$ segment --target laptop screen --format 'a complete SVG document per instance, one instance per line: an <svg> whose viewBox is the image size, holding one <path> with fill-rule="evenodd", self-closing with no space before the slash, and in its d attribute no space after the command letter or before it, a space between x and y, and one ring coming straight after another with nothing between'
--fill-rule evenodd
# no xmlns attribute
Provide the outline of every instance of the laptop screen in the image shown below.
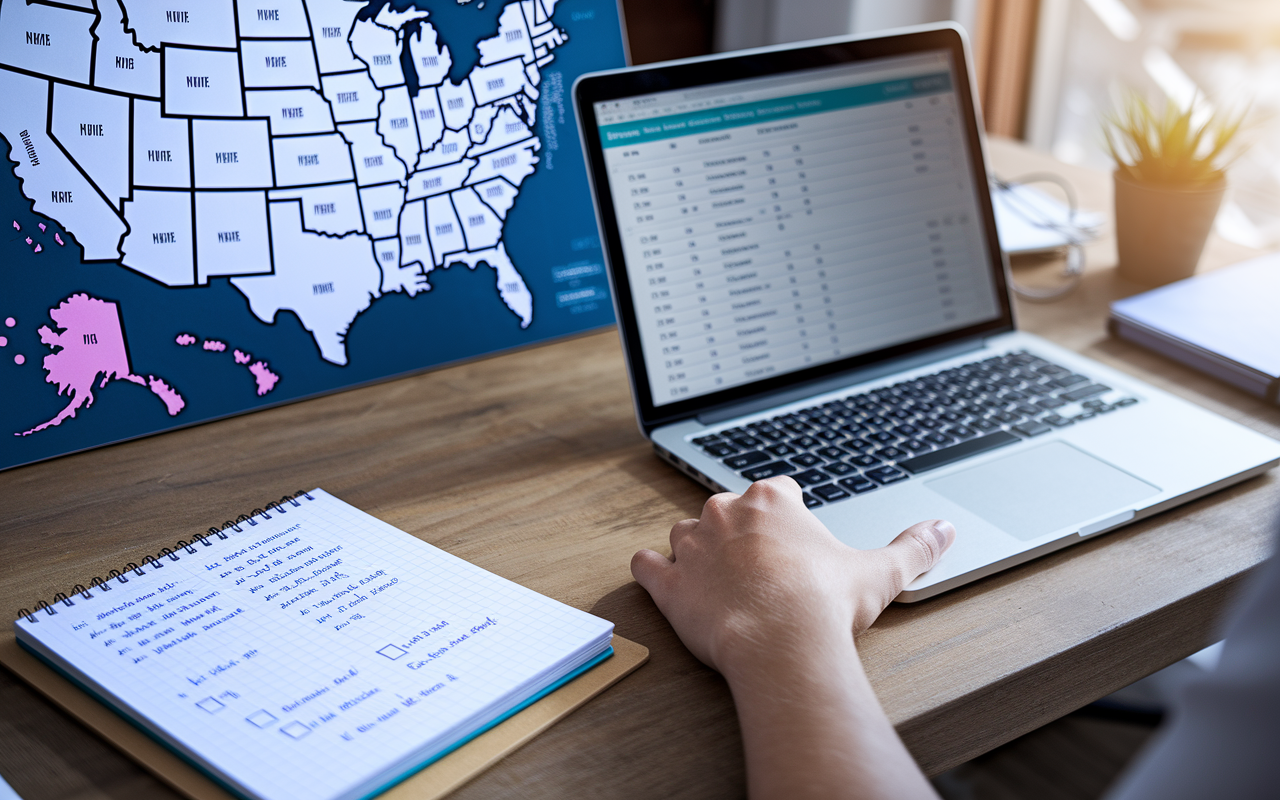
<svg viewBox="0 0 1280 800"><path fill-rule="evenodd" d="M972 161L951 50L943 49L592 103L608 184L596 188L611 195L652 405L665 406L965 328L1000 317L1002 307L992 269Z"/></svg>

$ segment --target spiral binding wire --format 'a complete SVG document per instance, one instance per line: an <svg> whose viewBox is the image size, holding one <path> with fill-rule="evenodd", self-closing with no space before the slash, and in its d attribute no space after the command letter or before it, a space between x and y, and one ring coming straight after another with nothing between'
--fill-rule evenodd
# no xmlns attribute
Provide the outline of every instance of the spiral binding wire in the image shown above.
<svg viewBox="0 0 1280 800"><path fill-rule="evenodd" d="M196 544L206 547L213 546L212 536L224 541L229 538L225 531L229 529L239 532L244 531L243 524L254 528L258 523L255 518L271 519L271 510L284 515L287 511L286 504L301 507L298 497L315 500L307 491L299 491L266 504L263 508L256 508L249 514L241 515L234 520L225 521L221 527L210 527L206 533L197 533L191 541L179 540L172 548L166 547L161 549L158 554L143 556L141 563L129 562L122 570L112 569L105 580L99 576L92 577L88 587L78 583L67 593L56 593L51 603L41 600L34 604L34 610L20 609L18 617L33 623L39 622L38 614L43 611L47 617L59 613L56 607L60 604L65 608L74 607L76 603L72 598L78 595L85 600L91 599L94 591L107 592L113 590L112 580L121 585L128 583L130 572L139 577L145 575L148 567L153 571L163 569L166 561L178 562L182 552L192 555L197 554Z"/></svg>

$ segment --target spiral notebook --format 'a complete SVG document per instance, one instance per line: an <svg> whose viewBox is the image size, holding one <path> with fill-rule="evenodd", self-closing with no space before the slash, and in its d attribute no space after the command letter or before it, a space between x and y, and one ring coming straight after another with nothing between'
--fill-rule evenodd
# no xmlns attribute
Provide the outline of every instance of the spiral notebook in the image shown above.
<svg viewBox="0 0 1280 800"><path fill-rule="evenodd" d="M371 797L413 774L612 656L612 624L498 577L365 514L319 489L281 501L171 550L21 617L15 624L17 643L237 796L267 800L302 797L345 799Z"/></svg>

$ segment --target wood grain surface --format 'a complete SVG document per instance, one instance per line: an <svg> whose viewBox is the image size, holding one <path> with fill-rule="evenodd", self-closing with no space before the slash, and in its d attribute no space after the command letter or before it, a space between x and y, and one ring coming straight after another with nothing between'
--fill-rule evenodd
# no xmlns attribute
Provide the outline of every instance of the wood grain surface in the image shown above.
<svg viewBox="0 0 1280 800"><path fill-rule="evenodd" d="M455 797L736 797L745 791L737 721L723 680L691 657L628 571L629 558L640 547L665 548L672 523L698 514L707 492L659 461L636 429L617 335L611 330L0 473L0 608L6 615L289 492L319 486L397 527L512 580L615 622L619 634L651 648L649 664L459 791ZM972 758L1179 659L1214 640L1218 617L1249 571L1268 555L1280 485L1271 474L918 605L892 607L859 641L860 654L885 708L911 750L931 775ZM0 772L24 798L173 797L171 792L0 670ZM1060 303L1018 306L1020 325L1273 436L1280 436L1280 410L1133 346L1108 338L1104 325L1108 301L1141 290L1116 279L1112 239L1107 235L1089 250L1089 270L1080 288ZM1012 143L995 141L991 154L1003 177L1049 168L1069 178L1087 208L1110 211L1109 177L1067 167ZM1215 239L1206 250L1205 267L1219 266L1253 254ZM1047 282L1060 263L1014 265L1019 280Z"/></svg>

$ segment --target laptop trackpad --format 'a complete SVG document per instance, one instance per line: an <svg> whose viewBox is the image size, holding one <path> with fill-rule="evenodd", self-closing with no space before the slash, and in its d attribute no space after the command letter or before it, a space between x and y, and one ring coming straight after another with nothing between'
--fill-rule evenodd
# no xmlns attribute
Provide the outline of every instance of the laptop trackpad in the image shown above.
<svg viewBox="0 0 1280 800"><path fill-rule="evenodd" d="M1158 493L1159 489L1064 442L1054 441L1032 449L926 482L928 488L971 511L1019 539L1030 540L1071 525L1077 525L1109 512L1124 512L1139 502Z"/></svg>

